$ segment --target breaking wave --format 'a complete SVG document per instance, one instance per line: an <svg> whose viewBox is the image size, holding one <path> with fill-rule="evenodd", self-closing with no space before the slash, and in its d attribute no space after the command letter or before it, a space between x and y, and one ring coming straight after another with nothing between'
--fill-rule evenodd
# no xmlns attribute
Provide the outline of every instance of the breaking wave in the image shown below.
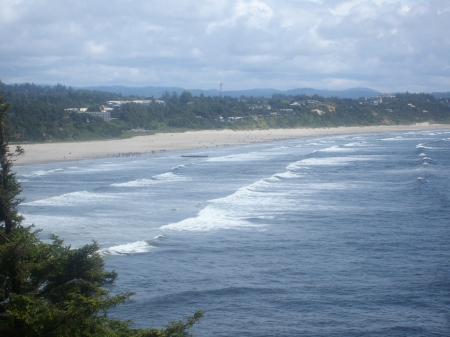
<svg viewBox="0 0 450 337"><path fill-rule="evenodd" d="M110 186L117 187L140 187L152 185L161 183L166 182L171 182L184 181L188 180L185 176L180 176L172 172L167 172L167 173L156 175L149 179L139 179L123 183L115 183L110 185Z"/></svg>
<svg viewBox="0 0 450 337"><path fill-rule="evenodd" d="M149 252L152 248L152 247L148 242L144 241L139 241L137 242L120 245L115 246L107 248L101 249L100 252L103 255L129 255L134 254L145 253Z"/></svg>
<svg viewBox="0 0 450 337"><path fill-rule="evenodd" d="M78 206L106 200L116 199L117 197L111 194L106 194L94 193L86 191L76 191L78 192L69 193L58 196L56 196L45 199L22 203L22 205L31 206Z"/></svg>

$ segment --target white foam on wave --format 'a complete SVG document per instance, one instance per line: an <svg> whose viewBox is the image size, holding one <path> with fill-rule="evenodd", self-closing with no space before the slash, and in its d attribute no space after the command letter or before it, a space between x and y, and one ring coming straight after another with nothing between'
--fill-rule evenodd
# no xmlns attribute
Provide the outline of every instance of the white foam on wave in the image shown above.
<svg viewBox="0 0 450 337"><path fill-rule="evenodd" d="M196 217L186 219L176 223L170 224L160 227L161 230L194 231L203 231L233 229L248 227L259 227L264 225L250 223L247 218L256 218L260 216L267 216L267 212L276 211L282 209L293 207L298 201L293 199L288 200L289 192L274 192L273 189L279 187L282 178L293 178L299 176L288 171L284 173L278 173L268 178L261 179L247 186L240 188L230 195L217 199L209 200L206 207L199 212Z"/></svg>
<svg viewBox="0 0 450 337"><path fill-rule="evenodd" d="M289 179L298 178L301 176L298 174L294 173L290 171L288 171L281 173L277 173L268 178L265 178L259 181L258 181L248 187L251 188L252 186L256 186L260 184L265 182L274 183L280 182L283 179Z"/></svg>
<svg viewBox="0 0 450 337"><path fill-rule="evenodd" d="M366 156L363 155L359 156L351 156L337 157L315 158L308 158L289 164L287 167L288 170L293 171L309 166L336 166L347 165L353 162L358 161L365 161L376 160L378 156Z"/></svg>
<svg viewBox="0 0 450 337"><path fill-rule="evenodd" d="M342 146L349 147L356 147L367 146L367 143L365 142L355 142L351 143L345 144Z"/></svg>
<svg viewBox="0 0 450 337"><path fill-rule="evenodd" d="M240 208L247 213L245 207L250 206L254 206L258 207L263 206L271 206L278 201L289 195L289 193L275 192L268 192L272 184L268 183L263 179L248 186L240 188L236 192L225 197L211 200L208 202L215 204L219 204L227 206L227 208Z"/></svg>
<svg viewBox="0 0 450 337"><path fill-rule="evenodd" d="M323 146L329 144L333 144L337 142L333 140L326 140L328 141L323 140L323 141L310 142L304 143L298 144L294 146L296 148L312 146L316 147L317 146Z"/></svg>
<svg viewBox="0 0 450 337"><path fill-rule="evenodd" d="M187 179L186 177L178 175L172 172L166 172L166 173L158 175L156 175L149 179L139 179L123 183L115 183L110 185L110 186L115 187L142 187L161 183L168 182L173 182L186 181Z"/></svg>
<svg viewBox="0 0 450 337"><path fill-rule="evenodd" d="M136 180L124 183L115 183L110 185L110 186L115 187L141 187L146 186L153 185L157 183L157 181L153 179L138 179Z"/></svg>
<svg viewBox="0 0 450 337"><path fill-rule="evenodd" d="M299 178L300 176L301 175L291 172L293 171L287 171L283 173L278 173L272 176L277 178L279 178L277 177L286 179Z"/></svg>
<svg viewBox="0 0 450 337"><path fill-rule="evenodd" d="M421 154L418 155L422 157L426 156L426 154L425 153L421 153Z"/></svg>
<svg viewBox="0 0 450 337"><path fill-rule="evenodd" d="M407 140L407 138L400 136L396 136L398 137L393 137L381 139L383 141L398 141Z"/></svg>
<svg viewBox="0 0 450 337"><path fill-rule="evenodd" d="M68 171L68 173L73 174L80 174L93 173L102 172L100 173L122 170L123 168L123 164L119 163L109 162L105 162L107 163L96 164L92 164L88 166L81 165L77 167L71 167Z"/></svg>
<svg viewBox="0 0 450 337"><path fill-rule="evenodd" d="M179 181L180 180L184 180L187 178L176 174L172 172L167 172L165 173L153 176L154 179L162 181L173 180Z"/></svg>
<svg viewBox="0 0 450 337"><path fill-rule="evenodd" d="M58 172L63 171L64 170L60 168L56 169L48 170L41 170L35 171L25 174L19 175L22 177L27 177L31 178L34 177L44 176Z"/></svg>
<svg viewBox="0 0 450 337"><path fill-rule="evenodd" d="M432 147L426 146L425 144L421 143L417 145L416 146L417 149L423 148L426 149L435 149Z"/></svg>
<svg viewBox="0 0 450 337"><path fill-rule="evenodd" d="M22 205L31 206L78 206L86 204L90 204L94 202L97 202L114 199L117 197L111 194L106 194L94 193L86 191L78 191L74 192L52 197L45 199L22 203Z"/></svg>
<svg viewBox="0 0 450 337"><path fill-rule="evenodd" d="M320 152L346 152L353 151L353 149L338 147L340 146L333 146L331 147L319 150L317 151Z"/></svg>
<svg viewBox="0 0 450 337"><path fill-rule="evenodd" d="M101 249L100 252L103 255L129 255L134 254L145 253L149 252L152 248L150 244L145 241L139 241L137 242L136 242L125 244L115 246L107 248Z"/></svg>
<svg viewBox="0 0 450 337"><path fill-rule="evenodd" d="M197 217L183 220L179 222L162 226L160 229L164 231L170 230L179 231L208 231L215 230L236 229L244 227L258 227L232 213L228 212L213 205L209 205L198 213Z"/></svg>
<svg viewBox="0 0 450 337"><path fill-rule="evenodd" d="M271 183L275 183L280 181L280 178L275 175L272 176L268 178L265 178L264 180Z"/></svg>
<svg viewBox="0 0 450 337"><path fill-rule="evenodd" d="M278 182L276 181L277 178L279 182L280 180L281 179L271 176L273 177L261 179L245 187L243 187L239 189L233 194L232 195L243 193L247 191L254 192L265 192L272 188L274 183ZM250 197L250 195L246 195L246 197ZM270 178L275 178L273 179Z"/></svg>
<svg viewBox="0 0 450 337"><path fill-rule="evenodd" d="M246 153L238 154L223 156L208 158L207 161L210 162L237 162L258 161L267 159L268 156L274 156L279 155L279 153L263 152L249 152L251 153Z"/></svg>
<svg viewBox="0 0 450 337"><path fill-rule="evenodd" d="M107 162L105 163L92 165L88 166L84 165L67 167L68 168L60 168L48 170L40 170L20 175L21 177L34 178L42 176L46 176L48 175L61 173L66 174L82 174L100 172L104 172L118 170L122 169L124 167L119 164L111 162Z"/></svg>

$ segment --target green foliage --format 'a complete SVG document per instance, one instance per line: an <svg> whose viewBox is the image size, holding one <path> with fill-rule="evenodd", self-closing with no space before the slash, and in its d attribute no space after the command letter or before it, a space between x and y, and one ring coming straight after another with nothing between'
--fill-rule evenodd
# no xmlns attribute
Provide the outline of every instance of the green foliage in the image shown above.
<svg viewBox="0 0 450 337"><path fill-rule="evenodd" d="M167 92L160 97L164 104L157 104L153 97L122 97L121 95L96 91L76 90L60 85L53 87L42 87L30 84L8 86L0 83L0 90L5 96L7 101L13 104L9 114L11 127L19 136L17 141L87 140L104 138L119 137L133 129L138 129L153 132L164 132L168 130L197 130L226 128L237 129L265 128L328 127L373 125L408 124L421 122L450 123L450 104L447 96L443 95L438 97L426 94L398 94L393 98L383 98L382 104L373 104L373 99L359 100L334 97L327 98L316 96L275 94L271 99L256 97L242 97L238 99L227 96L217 97L193 96L188 90L179 95L175 92L171 94ZM124 104L111 112L111 116L118 119L106 123L100 118L63 109L85 107L92 111L98 110L98 105L105 105L110 100L135 100L146 99L152 102L144 105L135 103ZM241 117L239 121L232 120L233 117ZM294 102L302 102L302 104L290 105ZM320 116L316 110L324 111Z"/></svg>
<svg viewBox="0 0 450 337"><path fill-rule="evenodd" d="M64 110L68 108L97 107L109 100L116 100L123 99L121 95L95 91L77 90L60 85L53 87L44 87L31 84L13 85L5 85L0 82L0 91L4 96L6 101L12 105L9 111L9 120L13 131L17 136L17 141L38 141L95 139L116 137L120 136L122 129L114 124L105 122L100 118L88 115L68 112Z"/></svg>
<svg viewBox="0 0 450 337"><path fill-rule="evenodd" d="M109 330L109 321L105 316L108 309L125 301L132 293L127 293L110 296L108 291L104 287L112 284L118 275L114 272L108 272L104 271L103 261L98 252L98 247L96 243L77 249L72 249L68 246L64 246L62 240L53 236L53 242L49 244L42 242L34 232L27 228L19 227L13 231L0 246L0 270L2 270L2 297L0 328L3 336L94 336Z"/></svg>
<svg viewBox="0 0 450 337"><path fill-rule="evenodd" d="M0 95L0 164L1 168L0 175L0 223L4 225L6 234L10 234L11 230L23 219L17 214L17 207L22 200L17 198L21 191L20 185L15 178L15 174L11 170L12 165L15 157L23 154L23 149L18 145L13 153L9 152L9 142L14 139L10 131L10 126L7 119L9 104L2 104L2 98Z"/></svg>
<svg viewBox="0 0 450 337"><path fill-rule="evenodd" d="M17 214L17 207L21 201L18 197L21 191L20 187L11 168L15 157L24 153L19 146L13 153L9 152L8 142L13 138L6 118L9 105L3 104L0 97L0 158L1 162L0 181L0 337L71 337L75 336L92 337L124 337L128 336L145 337L189 337L188 329L203 317L203 312L199 311L185 323L181 321L172 323L163 329L134 329L130 327L132 320L116 320L107 317L107 310L126 301L134 293L128 292L111 295L108 289L118 277L115 271L105 271L104 262L99 252L99 246L95 242L74 250L56 236L51 236L52 243L43 242L39 236L39 232L30 227L26 228L21 225L22 217Z"/></svg>
<svg viewBox="0 0 450 337"><path fill-rule="evenodd" d="M189 336L188 329L202 318L203 312L198 312L185 323L180 321L172 323L164 329L130 329L130 321L113 320L107 317L107 310L126 301L134 293L130 292L111 295L107 287L112 285L118 275L113 271L109 272L104 270L104 263L96 243L73 249L57 237L53 236L52 243L44 243L39 239L37 230L33 232L30 228L18 227L7 236L2 236L0 247L0 295L0 335L5 336L55 337L90 336Z"/></svg>

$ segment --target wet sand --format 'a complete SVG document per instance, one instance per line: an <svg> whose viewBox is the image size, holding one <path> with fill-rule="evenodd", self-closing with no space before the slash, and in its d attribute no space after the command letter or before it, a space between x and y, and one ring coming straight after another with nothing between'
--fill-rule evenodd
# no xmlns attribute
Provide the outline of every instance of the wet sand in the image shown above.
<svg viewBox="0 0 450 337"><path fill-rule="evenodd" d="M126 139L78 142L43 143L29 144L21 144L25 151L25 155L18 158L14 165L24 165L93 159L123 156L134 156L149 155L169 151L190 150L194 153L198 150L220 147L241 145L264 142L270 142L289 139L318 136L391 132L446 129L450 129L450 125L421 123L416 125L350 127L326 128L273 129L246 131L221 130L193 131L181 133L161 133L153 135L138 136ZM15 147L11 144L10 149Z"/></svg>

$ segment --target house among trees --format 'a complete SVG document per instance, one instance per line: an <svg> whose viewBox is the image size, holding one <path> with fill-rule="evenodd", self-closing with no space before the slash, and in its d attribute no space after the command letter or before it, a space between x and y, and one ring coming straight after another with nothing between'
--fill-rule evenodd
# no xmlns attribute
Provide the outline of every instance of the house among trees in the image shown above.
<svg viewBox="0 0 450 337"><path fill-rule="evenodd" d="M95 117L99 117L103 119L103 120L108 122L109 121L111 120L110 111L88 111L84 113L86 113L90 115Z"/></svg>

